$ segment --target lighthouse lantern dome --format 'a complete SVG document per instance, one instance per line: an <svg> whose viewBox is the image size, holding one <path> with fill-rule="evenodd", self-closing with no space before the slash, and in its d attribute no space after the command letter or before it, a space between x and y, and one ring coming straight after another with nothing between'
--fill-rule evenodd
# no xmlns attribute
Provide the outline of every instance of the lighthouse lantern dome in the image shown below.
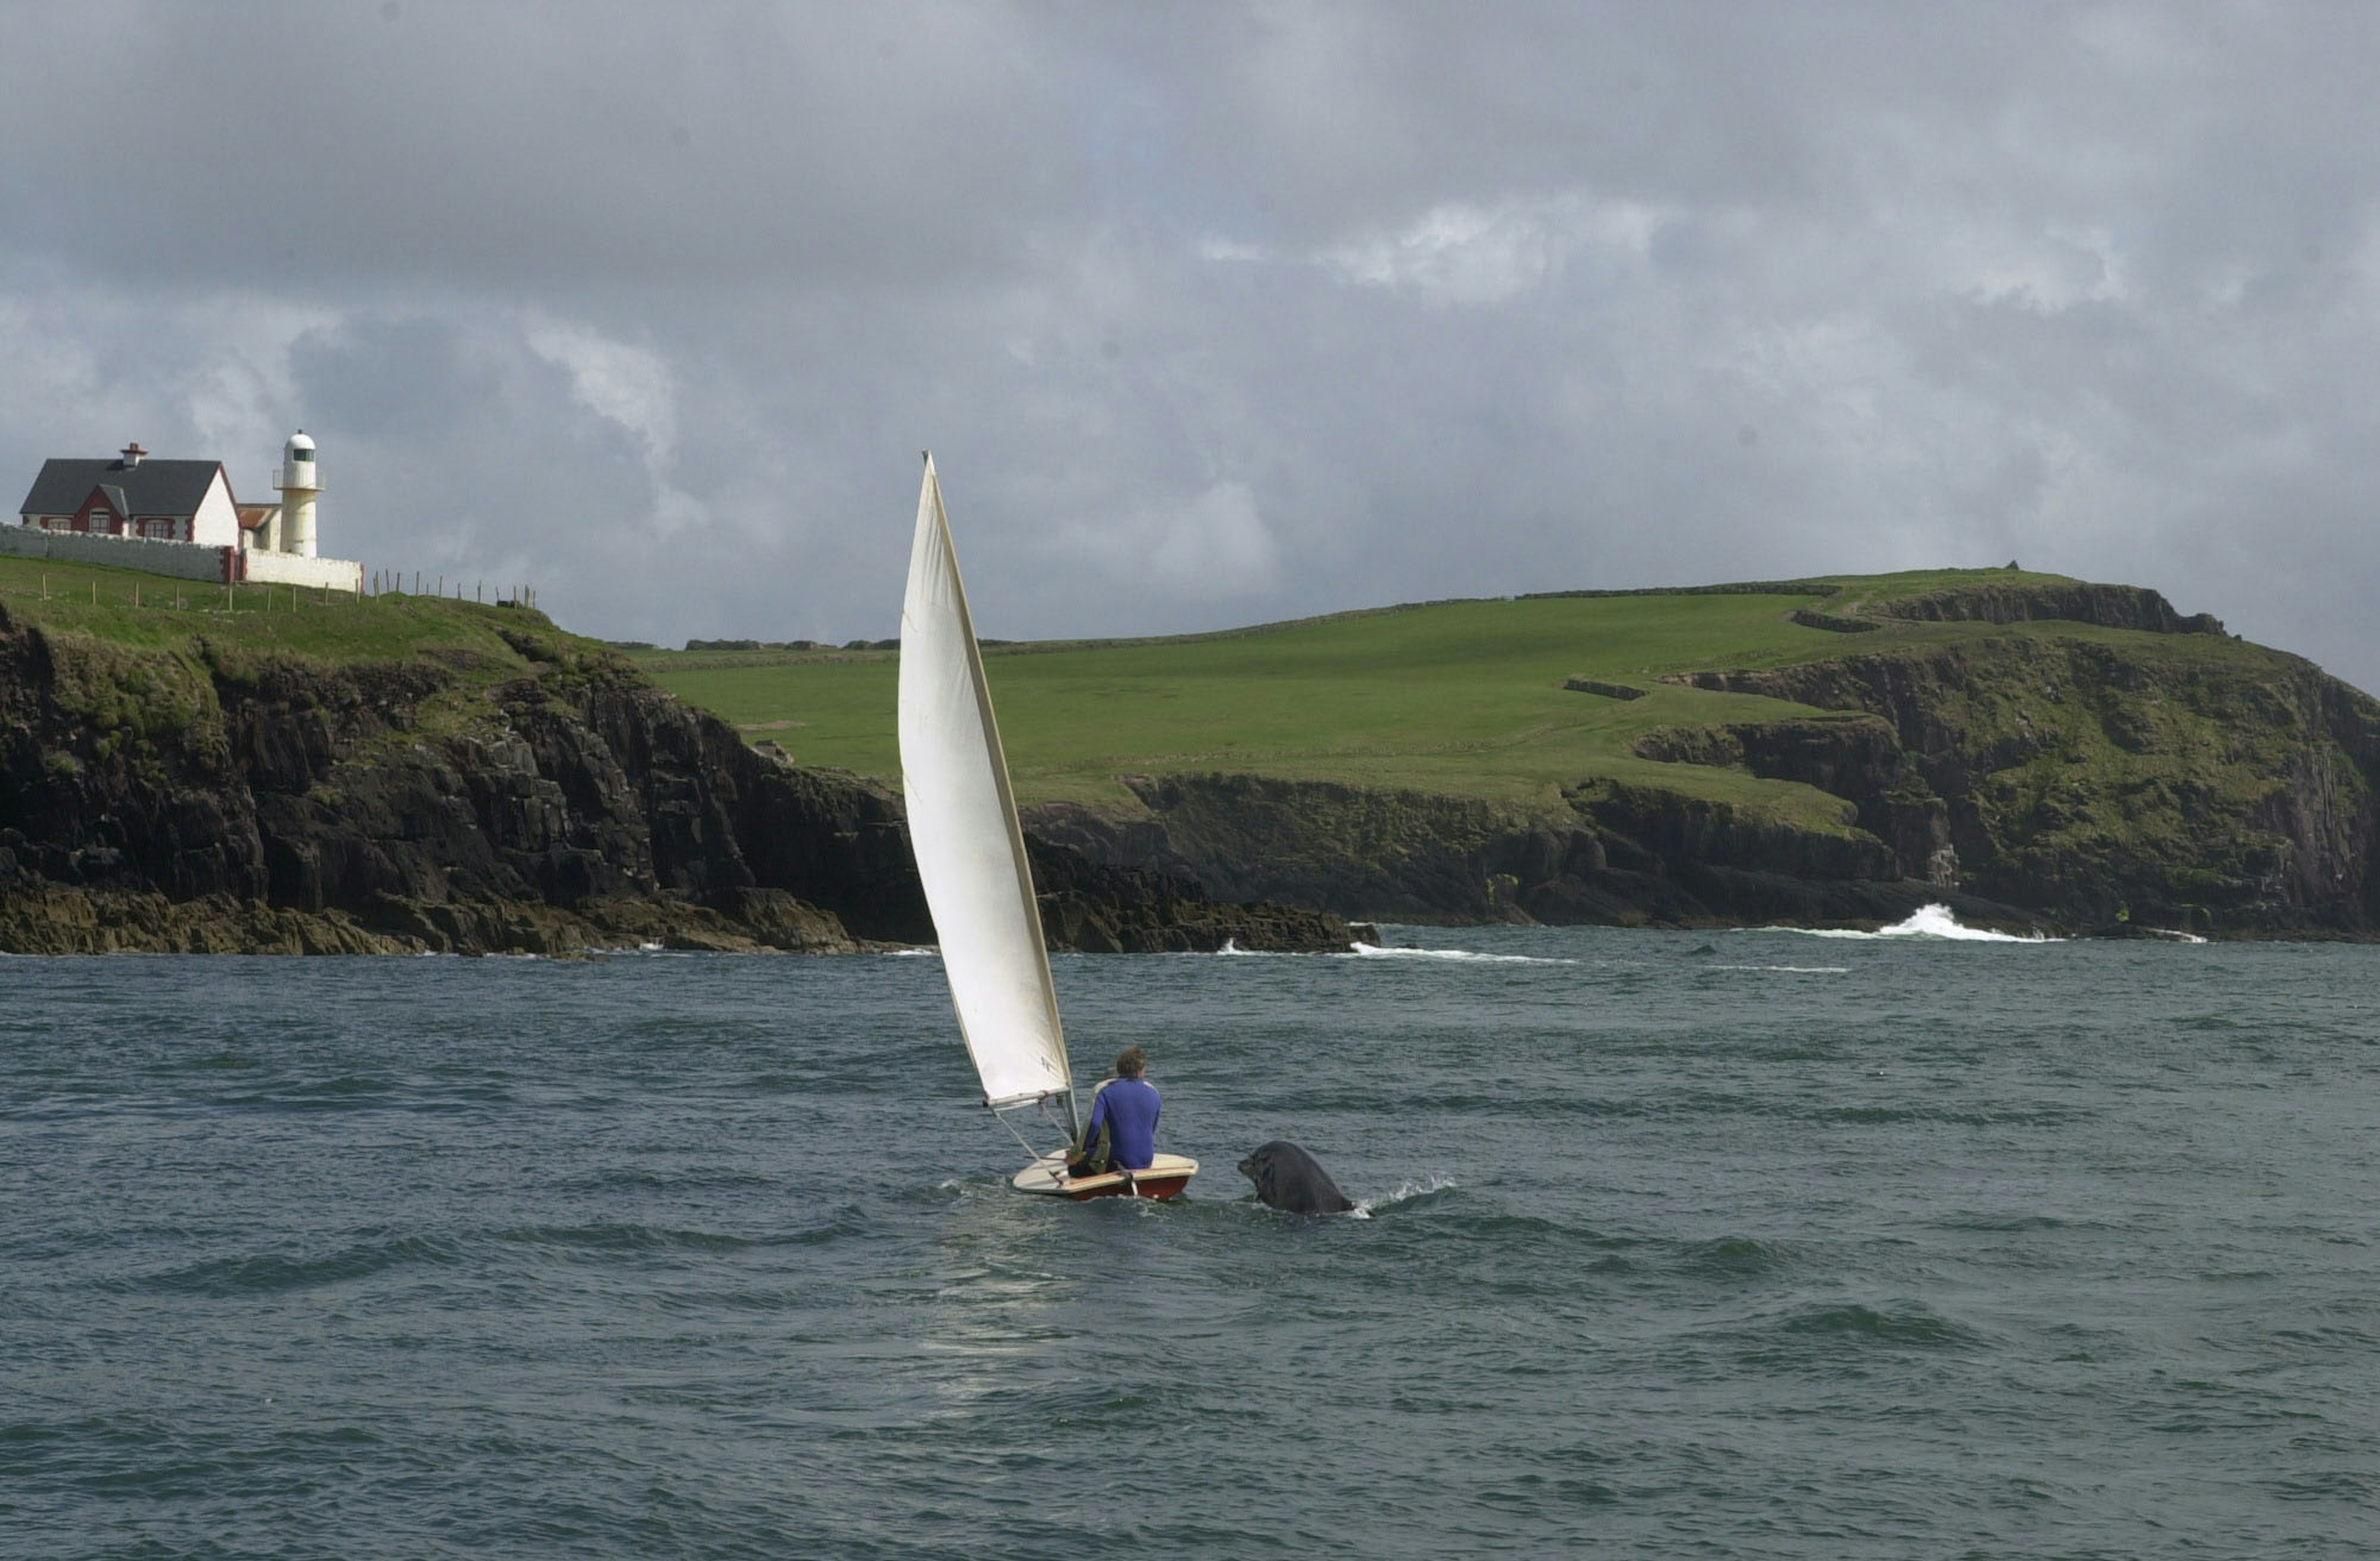
<svg viewBox="0 0 2380 1561"><path fill-rule="evenodd" d="M282 479L278 486L284 490L319 490L321 486L316 460L316 448L313 440L301 430L290 436L285 446Z"/></svg>

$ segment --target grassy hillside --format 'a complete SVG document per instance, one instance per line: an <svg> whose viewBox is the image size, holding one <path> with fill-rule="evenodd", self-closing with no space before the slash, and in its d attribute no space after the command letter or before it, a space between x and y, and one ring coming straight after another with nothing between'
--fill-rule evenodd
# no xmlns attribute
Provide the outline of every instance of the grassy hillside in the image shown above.
<svg viewBox="0 0 2380 1561"><path fill-rule="evenodd" d="M1561 788L1595 779L1647 782L1811 828L1849 829L1845 803L1797 781L1760 779L1740 768L1652 762L1633 751L1638 737L1657 728L1730 723L1820 713L1782 700L1664 684L1661 677L1712 669L1773 669L1891 647L1909 649L2009 635L2155 645L2158 654L2231 661L2271 654L2217 635L2156 635L2078 623L1890 622L1874 632L1849 634L1793 622L1795 611L1838 618L1942 593L2071 585L2061 576L1978 569L1839 578L1707 591L1454 601L1354 613L1211 635L1139 640L1038 643L989 648L986 665L1021 802L1068 801L1128 814L1135 805L1115 775L1217 770L1423 791L1500 803L1551 804ZM750 739L773 738L799 762L845 767L897 783L894 651L633 652L634 659L667 687L735 722ZM1566 689L1573 677L1644 689L1630 700Z"/></svg>
<svg viewBox="0 0 2380 1561"><path fill-rule="evenodd" d="M995 646L987 660L1022 802L1049 838L1110 865L1181 871L1215 894L1410 918L1881 921L1912 894L1953 891L2091 926L2139 913L2212 931L2380 933L2380 706L2300 659L2235 639L2142 589L1993 569L1425 604L1177 638ZM49 724L12 785L79 787L94 841L122 822L84 769L119 790L170 780L174 761L230 742L229 705L284 704L298 746L310 686L354 729L347 756L402 765L425 739L501 737L558 693L655 701L630 666L808 766L837 767L897 784L895 650L625 651L561 632L537 612L401 595L364 600L249 586L236 592L109 570L0 558L0 612L46 636L15 635L21 721ZM352 821L337 787L312 771L300 803L325 829ZM480 744L458 764L502 768L514 747Z"/></svg>
<svg viewBox="0 0 2380 1561"><path fill-rule="evenodd" d="M557 631L540 613L447 599L196 586L132 573L0 558L0 952L567 952L625 944L722 950L848 951L856 937L915 942L933 936L896 799L849 778L783 766L652 683L607 646ZM1035 866L1051 946L1090 951L1343 950L1353 935L1343 920L1320 910L1219 902L1182 880L1118 872L1038 840Z"/></svg>
<svg viewBox="0 0 2380 1561"><path fill-rule="evenodd" d="M468 729L490 718L485 691L501 683L575 660L593 666L614 659L601 643L562 633L540 612L429 597L393 595L373 598L255 585L225 587L103 567L0 556L0 610L84 648L75 672L85 683L112 672L113 686L84 688L75 695L102 725L122 724L131 732L161 720L179 724L203 715L200 666L231 671L274 662L337 667L431 658L454 679L423 710L425 732Z"/></svg>

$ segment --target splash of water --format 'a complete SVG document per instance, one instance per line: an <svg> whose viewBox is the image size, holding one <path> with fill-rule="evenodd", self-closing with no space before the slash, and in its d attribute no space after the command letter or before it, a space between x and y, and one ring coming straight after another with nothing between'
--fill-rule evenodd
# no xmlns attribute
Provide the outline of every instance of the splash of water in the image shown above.
<svg viewBox="0 0 2380 1561"><path fill-rule="evenodd" d="M1989 929L1967 926L1958 922L1947 905L1937 902L1922 906L1904 921L1872 932L1841 929L1764 928L1757 930L1795 932L1813 937L1845 939L1927 938L1953 941L2037 943L2063 941L2041 936L2020 936Z"/></svg>
<svg viewBox="0 0 2380 1561"><path fill-rule="evenodd" d="M1571 965L1580 962L1576 959L1488 953L1459 950L1402 947L1390 948L1358 944L1338 958L1439 961L1456 962L1505 963Z"/></svg>
<svg viewBox="0 0 2380 1561"><path fill-rule="evenodd" d="M1374 1212L1455 1188L1458 1184L1452 1177L1435 1174L1420 1180L1409 1179L1393 1191L1377 1197L1357 1200L1350 1218L1369 1219Z"/></svg>

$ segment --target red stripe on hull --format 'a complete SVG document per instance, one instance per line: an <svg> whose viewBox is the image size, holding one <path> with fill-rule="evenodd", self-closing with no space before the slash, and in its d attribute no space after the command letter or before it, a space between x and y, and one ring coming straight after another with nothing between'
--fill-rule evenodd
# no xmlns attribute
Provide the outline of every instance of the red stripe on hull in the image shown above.
<svg viewBox="0 0 2380 1561"><path fill-rule="evenodd" d="M1173 1198L1184 1192L1192 1177L1187 1175L1138 1179L1130 1184L1121 1180L1108 1186L1068 1192L1066 1195L1074 1201L1087 1201L1098 1198L1123 1196L1129 1191L1140 1197L1163 1200Z"/></svg>

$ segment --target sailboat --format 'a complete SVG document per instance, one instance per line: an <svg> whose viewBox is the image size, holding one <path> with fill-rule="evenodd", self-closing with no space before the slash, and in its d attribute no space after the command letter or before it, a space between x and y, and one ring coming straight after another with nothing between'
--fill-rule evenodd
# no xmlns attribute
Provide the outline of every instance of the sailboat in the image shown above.
<svg viewBox="0 0 2380 1561"><path fill-rule="evenodd" d="M1047 1120L1051 1104L1062 1102L1070 1144L1082 1137L1069 1060L1032 875L934 464L928 452L902 619L899 670L899 739L911 840L961 1030L982 1085L984 1102L1033 1159L1011 1180L1019 1191L1082 1200L1123 1195L1167 1199L1180 1194L1198 1168L1193 1158L1160 1153L1148 1169L1070 1178L1063 1148L1038 1152L1011 1119L1028 1110Z"/></svg>

